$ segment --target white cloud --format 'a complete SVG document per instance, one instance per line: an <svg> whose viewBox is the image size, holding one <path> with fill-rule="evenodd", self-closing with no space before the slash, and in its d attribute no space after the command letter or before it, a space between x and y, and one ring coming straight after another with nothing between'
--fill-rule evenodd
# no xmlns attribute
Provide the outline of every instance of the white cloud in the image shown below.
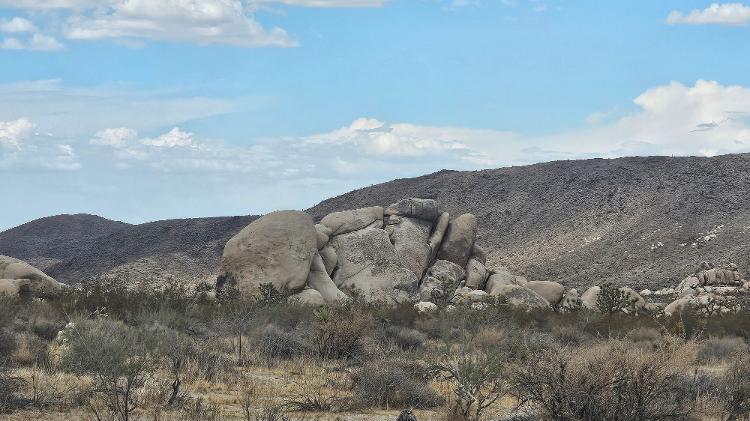
<svg viewBox="0 0 750 421"><path fill-rule="evenodd" d="M148 138L141 141L142 144L151 146L168 148L181 147L190 147L194 146L194 134L192 133L185 132L176 127L167 133L155 138Z"/></svg>
<svg viewBox="0 0 750 421"><path fill-rule="evenodd" d="M53 37L36 33L27 40L22 40L18 38L6 38L0 46L2 49L15 50L47 51L60 51L66 47Z"/></svg>
<svg viewBox="0 0 750 421"><path fill-rule="evenodd" d="M259 3L278 3L287 5L317 8L350 8L373 7L381 7L390 0L254 0Z"/></svg>
<svg viewBox="0 0 750 421"><path fill-rule="evenodd" d="M670 24L690 24L694 25L709 24L732 25L747 25L750 21L750 7L740 3L714 3L702 10L694 10L687 14L677 11L672 11L666 20Z"/></svg>
<svg viewBox="0 0 750 421"><path fill-rule="evenodd" d="M110 128L102 130L96 133L89 143L96 145L102 145L116 147L123 147L127 146L129 142L137 138L138 134L135 130L129 128L121 127L119 128Z"/></svg>
<svg viewBox="0 0 750 421"><path fill-rule="evenodd" d="M23 50L25 47L23 43L19 40L15 38L5 38L0 46L0 48L8 50Z"/></svg>
<svg viewBox="0 0 750 421"><path fill-rule="evenodd" d="M0 121L0 146L8 147L17 149L21 147L21 142L26 139L32 134L35 127L26 117L11 121Z"/></svg>
<svg viewBox="0 0 750 421"><path fill-rule="evenodd" d="M225 114L237 110L239 104L234 100L222 99L191 95L178 90L163 89L159 90L140 90L129 87L108 86L84 88L67 85L59 80L39 80L34 81L0 84L0 121L15 118L19 115L27 116L41 127L46 127L55 131L56 135L63 137L84 139L101 130L114 127L129 127L141 132L148 132L171 126L176 126L195 120Z"/></svg>
<svg viewBox="0 0 750 421"><path fill-rule="evenodd" d="M255 20L249 7L239 0L122 0L117 2L107 1L104 5L86 13L77 14L69 18L64 30L67 38L80 40L121 39L146 39L163 41L186 42L201 44L223 44L244 47L290 47L297 44L283 29L277 27L267 30Z"/></svg>
<svg viewBox="0 0 750 421"><path fill-rule="evenodd" d="M0 20L0 32L12 33L35 32L36 28L32 22L27 19L20 17L15 17L9 20Z"/></svg>

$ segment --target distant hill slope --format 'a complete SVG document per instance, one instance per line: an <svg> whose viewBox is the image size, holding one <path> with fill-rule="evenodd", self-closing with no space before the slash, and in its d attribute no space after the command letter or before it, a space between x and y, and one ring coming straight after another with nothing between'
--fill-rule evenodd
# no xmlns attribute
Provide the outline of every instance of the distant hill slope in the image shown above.
<svg viewBox="0 0 750 421"><path fill-rule="evenodd" d="M162 282L172 278L187 281L214 281L218 268L218 264L225 242L255 218L251 216L166 220L137 225L124 224L89 215L64 215L33 221L0 234L0 253L23 259L37 266L61 282L74 283L93 278L112 278L131 283L144 282ZM76 221L81 222L79 235L70 234L61 228L57 230L47 227L55 225L54 221L76 233ZM25 234L31 239L20 247L13 244ZM85 225L95 222L109 229L92 230Z"/></svg>
<svg viewBox="0 0 750 421"><path fill-rule="evenodd" d="M571 286L584 286L606 281L652 288L673 284L694 270L700 261L709 260L719 263L736 262L746 274L750 268L750 154L709 157L642 157L605 160L560 161L534 165L470 172L444 171L416 178L397 180L351 192L322 202L309 210L316 218L338 209L389 204L403 197L416 196L436 199L450 214L475 213L480 221L479 241L489 252L489 262L506 266L533 279L560 281Z"/></svg>
<svg viewBox="0 0 750 421"><path fill-rule="evenodd" d="M674 284L706 259L717 263L736 262L744 272L750 272L750 155L729 155L712 158L681 158L655 157L553 162L528 166L469 172L445 171L410 179L401 179L357 190L325 201L308 210L317 219L332 211L375 205L387 205L405 197L435 198L450 214L475 213L480 221L479 241L489 252L489 264L501 264L532 279L560 281L571 286L585 286L605 281L653 288ZM128 225L86 215L49 217L0 233L0 252L37 264L62 282L73 283L94 277L110 277L130 282L156 282L171 278L210 281L215 277L225 241L257 217L235 217L170 220L138 225Z"/></svg>

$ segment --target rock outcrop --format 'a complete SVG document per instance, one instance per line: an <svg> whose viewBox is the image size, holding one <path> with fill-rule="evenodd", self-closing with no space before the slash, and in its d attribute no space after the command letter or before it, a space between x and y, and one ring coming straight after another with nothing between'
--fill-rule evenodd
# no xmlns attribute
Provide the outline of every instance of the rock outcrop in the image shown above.
<svg viewBox="0 0 750 421"><path fill-rule="evenodd" d="M25 293L35 297L39 297L55 293L65 288L65 285L58 282L41 271L34 267L23 261L12 257L0 255L0 294L8 296L17 296Z"/></svg>
<svg viewBox="0 0 750 421"><path fill-rule="evenodd" d="M297 211L281 211L268 214L251 223L228 241L225 247L221 263L221 271L216 285L221 289L226 284L235 285L241 293L251 295L256 293L261 284L272 283L278 291L289 292L300 291L306 284L312 262L318 250L318 233L309 214Z"/></svg>

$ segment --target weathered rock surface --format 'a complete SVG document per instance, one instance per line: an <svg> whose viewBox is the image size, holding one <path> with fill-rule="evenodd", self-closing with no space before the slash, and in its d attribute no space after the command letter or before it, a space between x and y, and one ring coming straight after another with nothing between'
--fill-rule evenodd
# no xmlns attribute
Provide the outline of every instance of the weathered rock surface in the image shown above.
<svg viewBox="0 0 750 421"><path fill-rule="evenodd" d="M497 267L491 271L486 284L485 290L493 296L493 290L498 287L504 285L513 285L516 277L510 273L508 269L504 267Z"/></svg>
<svg viewBox="0 0 750 421"><path fill-rule="evenodd" d="M537 293L541 296L549 303L554 306L558 304L562 300L564 293L564 287L559 283L547 281L530 281L523 286Z"/></svg>
<svg viewBox="0 0 750 421"><path fill-rule="evenodd" d="M225 247L221 265L221 270L216 286L220 288L227 284L234 284L242 294L254 295L260 284L271 283L280 291L299 291L305 286L313 258L317 252L318 236L311 217L305 213L297 211L282 211L271 213L258 219L246 227L228 241Z"/></svg>
<svg viewBox="0 0 750 421"><path fill-rule="evenodd" d="M478 226L477 219L473 214L462 214L451 221L448 227L438 254L439 259L453 262L463 267L467 264L473 246L476 238Z"/></svg>
<svg viewBox="0 0 750 421"><path fill-rule="evenodd" d="M582 306L582 302L578 292L576 289L571 289L566 291L562 299L557 306L558 311L563 312L574 311L580 309Z"/></svg>
<svg viewBox="0 0 750 421"><path fill-rule="evenodd" d="M438 218L436 222L432 233L428 241L428 245L430 250L430 261L433 261L436 257L443 240L448 227L450 222L450 216L447 212L443 212Z"/></svg>
<svg viewBox="0 0 750 421"><path fill-rule="evenodd" d="M367 228L345 234L334 236L329 243L334 247L338 256L338 268L334 274L334 282L342 291L350 293L355 290L367 299L379 301L394 302L401 302L416 298L419 282L419 278L410 270L404 267L394 247L391 243L388 235L383 229Z"/></svg>
<svg viewBox="0 0 750 421"><path fill-rule="evenodd" d="M316 253L313 259L307 281L307 286L319 292L326 303L341 303L349 298L341 291L338 288L330 277L320 254Z"/></svg>
<svg viewBox="0 0 750 421"><path fill-rule="evenodd" d="M472 289L479 289L483 290L485 287L488 275L487 271L483 263L479 260L473 257L469 259L466 270L466 286Z"/></svg>
<svg viewBox="0 0 750 421"><path fill-rule="evenodd" d="M331 231L330 236L335 236L348 233L370 227L382 228L383 224L384 211L381 206L372 207L350 210L332 213L324 217L320 222L321 225L328 227Z"/></svg>
<svg viewBox="0 0 750 421"><path fill-rule="evenodd" d="M431 199L407 198L409 199L403 199L385 209L384 215L389 216L398 215L396 216L411 217L425 220L432 224L439 216L438 204L435 200Z"/></svg>
<svg viewBox="0 0 750 421"><path fill-rule="evenodd" d="M33 296L40 296L57 292L66 287L36 268L21 260L7 256L0 256L0 280L3 280L2 288L6 294L13 295L18 295L19 292L26 291Z"/></svg>
<svg viewBox="0 0 750 421"><path fill-rule="evenodd" d="M408 217L398 216L392 216L388 218L387 231L398 255L405 266L413 272L418 278L422 277L430 261L431 250L428 242L432 227L432 223L426 220Z"/></svg>
<svg viewBox="0 0 750 421"><path fill-rule="evenodd" d="M322 306L326 304L326 302L321 293L311 288L304 288L303 290L288 297L288 302L295 302L302 305L311 306Z"/></svg>
<svg viewBox="0 0 750 421"><path fill-rule="evenodd" d="M319 251L328 275L332 274L338 263L338 257L334 248L328 245Z"/></svg>
<svg viewBox="0 0 750 421"><path fill-rule="evenodd" d="M581 299L583 307L584 307L590 310L598 310L597 302L601 289L599 286L593 286L589 288L582 294Z"/></svg>
<svg viewBox="0 0 750 421"><path fill-rule="evenodd" d="M537 293L524 287L516 285L503 285L494 289L491 295L499 297L505 298L511 306L524 308L529 310L536 309L546 309L550 308L549 303L541 296Z"/></svg>

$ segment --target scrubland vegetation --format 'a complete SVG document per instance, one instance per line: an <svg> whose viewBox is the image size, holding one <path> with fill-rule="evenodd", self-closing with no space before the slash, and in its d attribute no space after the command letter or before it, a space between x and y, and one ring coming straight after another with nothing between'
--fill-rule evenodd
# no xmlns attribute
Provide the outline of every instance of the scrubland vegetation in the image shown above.
<svg viewBox="0 0 750 421"><path fill-rule="evenodd" d="M395 420L402 409L413 409L419 420L469 421L488 420L745 420L750 412L750 357L747 344L750 322L747 310L708 317L688 312L672 317L578 310L562 314L549 311L527 312L493 301L471 307L458 306L420 315L409 305L391 307L354 300L341 306L313 308L288 303L285 297L270 288L251 300L230 293L213 299L205 286L190 290L173 284L161 291L129 290L109 285L90 284L47 299L4 299L0 306L0 405L5 419L175 420Z"/></svg>

